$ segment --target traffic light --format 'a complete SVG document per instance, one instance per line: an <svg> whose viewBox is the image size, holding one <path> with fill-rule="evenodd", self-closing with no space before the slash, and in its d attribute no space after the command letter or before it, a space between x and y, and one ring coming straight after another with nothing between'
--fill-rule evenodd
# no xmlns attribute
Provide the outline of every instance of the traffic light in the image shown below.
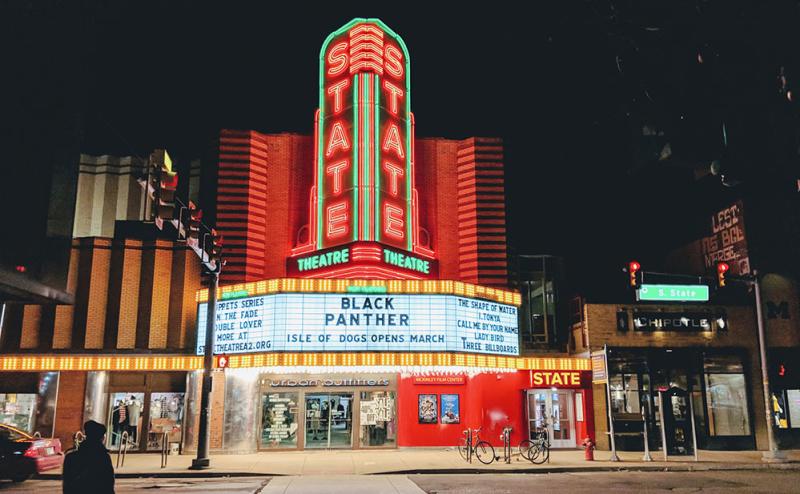
<svg viewBox="0 0 800 494"><path fill-rule="evenodd" d="M187 237L192 240L196 242L199 237L199 234L201 226L202 214L202 210L198 209L196 205L191 201L189 201L188 210L188 216L189 220Z"/></svg>
<svg viewBox="0 0 800 494"><path fill-rule="evenodd" d="M717 274L717 281L718 287L725 287L726 283L725 277L726 273L730 268L728 264L724 262L717 262L716 266Z"/></svg>
<svg viewBox="0 0 800 494"><path fill-rule="evenodd" d="M178 183L178 173L172 170L172 161L166 150L156 149L150 156L150 183L148 191L153 202L153 215L155 223L158 229L163 229L163 220L173 220L175 213L175 193Z"/></svg>
<svg viewBox="0 0 800 494"><path fill-rule="evenodd" d="M178 174L175 172L170 172L162 169L159 173L159 187L157 193L158 200L156 204L155 219L155 224L159 229L163 229L163 220L174 220L175 212L175 193L178 183Z"/></svg>
<svg viewBox="0 0 800 494"><path fill-rule="evenodd" d="M642 266L636 261L631 261L628 266L629 280L630 286L635 288L639 288L639 280L638 273Z"/></svg>
<svg viewBox="0 0 800 494"><path fill-rule="evenodd" d="M220 260L223 244L223 236L217 232L213 227L211 230L211 246L209 250L210 259L218 261Z"/></svg>

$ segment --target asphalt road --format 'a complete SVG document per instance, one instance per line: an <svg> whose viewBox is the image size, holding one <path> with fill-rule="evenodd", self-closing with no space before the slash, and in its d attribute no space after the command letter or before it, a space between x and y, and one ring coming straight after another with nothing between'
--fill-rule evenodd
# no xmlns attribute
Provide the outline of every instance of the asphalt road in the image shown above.
<svg viewBox="0 0 800 494"><path fill-rule="evenodd" d="M399 489L405 492L418 491L406 478L429 494L528 494L532 492L595 493L627 493L644 494L667 493L754 493L775 494L800 492L800 470L775 471L656 472L598 472L543 474L467 474L396 476L393 485L401 487L405 481L411 489ZM185 492L195 494L209 493L258 494L270 492L268 477L247 478L117 479L116 493L152 492L157 494ZM379 492L368 487L371 482L389 485L384 476L358 476L341 477L331 476L329 481L318 478L313 482L294 481L291 488L275 485L280 492L301 494L319 492ZM61 492L60 481L31 480L20 484L0 481L0 494L13 493L27 493L46 494ZM380 492L400 492L390 485L388 489L381 488ZM290 478L277 478L280 482L286 483Z"/></svg>
<svg viewBox="0 0 800 494"><path fill-rule="evenodd" d="M269 478L203 478L139 479L117 479L115 486L116 494L129 493L145 493L150 492L155 494L182 493L202 494L211 493L252 494L260 493L264 486L269 482ZM0 494L22 493L49 494L60 494L62 490L60 481L42 480L30 480L22 483L0 482Z"/></svg>
<svg viewBox="0 0 800 494"><path fill-rule="evenodd" d="M686 492L719 493L800 493L800 471L725 471L703 472L601 472L538 474L474 475L410 475L410 479L429 494L467 494L478 493L505 494L529 494L533 492L590 493L635 493L642 494Z"/></svg>

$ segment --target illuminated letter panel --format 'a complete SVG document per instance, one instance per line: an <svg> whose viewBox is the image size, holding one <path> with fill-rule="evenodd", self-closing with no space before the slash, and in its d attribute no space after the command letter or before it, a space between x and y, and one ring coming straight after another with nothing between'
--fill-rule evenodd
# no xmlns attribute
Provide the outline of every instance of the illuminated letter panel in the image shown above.
<svg viewBox="0 0 800 494"><path fill-rule="evenodd" d="M320 103L316 184L316 250L325 249L356 241L371 241L412 252L412 232L416 226L412 211L413 188L411 138L409 56L403 40L377 19L355 19L327 37L320 54Z"/></svg>

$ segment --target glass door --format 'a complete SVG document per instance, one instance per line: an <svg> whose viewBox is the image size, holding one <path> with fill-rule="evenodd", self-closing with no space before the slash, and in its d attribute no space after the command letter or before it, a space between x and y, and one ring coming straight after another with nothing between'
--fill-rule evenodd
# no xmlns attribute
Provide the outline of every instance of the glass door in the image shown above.
<svg viewBox="0 0 800 494"><path fill-rule="evenodd" d="M319 448L328 449L352 447L352 417L353 393L310 393L305 395L305 447L311 449Z"/></svg>
<svg viewBox="0 0 800 494"><path fill-rule="evenodd" d="M546 428L552 448L576 448L573 406L574 392L569 390L529 390L528 395L528 407L529 437L533 438L533 434L537 429Z"/></svg>

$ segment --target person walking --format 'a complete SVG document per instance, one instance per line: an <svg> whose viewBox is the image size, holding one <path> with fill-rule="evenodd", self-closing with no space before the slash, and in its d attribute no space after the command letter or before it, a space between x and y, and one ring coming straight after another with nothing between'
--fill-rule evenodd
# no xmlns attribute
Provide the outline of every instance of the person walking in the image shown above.
<svg viewBox="0 0 800 494"><path fill-rule="evenodd" d="M105 426L91 419L84 424L85 440L81 442L79 447L67 453L64 461L62 478L63 482L63 494L114 494L114 470L109 452L104 445L104 437L107 430Z"/></svg>

